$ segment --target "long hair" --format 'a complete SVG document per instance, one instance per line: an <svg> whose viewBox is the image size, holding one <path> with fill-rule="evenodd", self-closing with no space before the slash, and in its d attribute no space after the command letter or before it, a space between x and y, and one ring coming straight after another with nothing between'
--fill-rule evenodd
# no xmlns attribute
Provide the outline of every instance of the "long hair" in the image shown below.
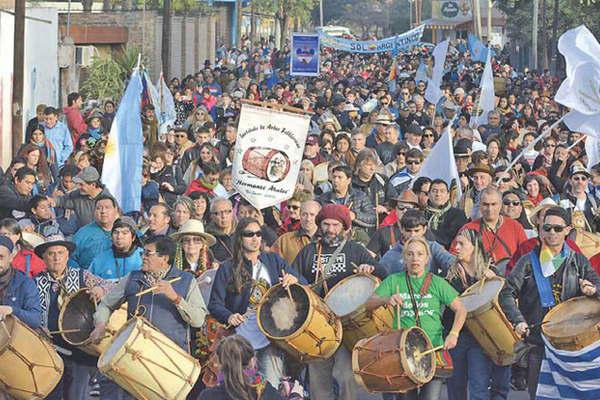
<svg viewBox="0 0 600 400"><path fill-rule="evenodd" d="M244 285L251 280L250 274L244 266L244 258L242 244L242 234L250 224L256 224L260 226L260 223L255 218L241 218L239 221L232 237L232 250L233 258L232 256L233 268L233 287L236 293L240 293Z"/></svg>
<svg viewBox="0 0 600 400"><path fill-rule="evenodd" d="M254 356L254 352L250 343L244 337L237 335L232 335L221 340L217 347L216 352L223 376L224 380L224 387L227 394L230 398L238 400L253 400L257 399L256 389L248 382L244 374L244 367L247 367Z"/></svg>
<svg viewBox="0 0 600 400"><path fill-rule="evenodd" d="M40 155L37 165L35 166L38 177L41 179L43 187L46 188L52 183L52 175L46 157L45 151L38 146L30 143L27 143L21 147L17 155L26 159L29 154L35 151L38 151Z"/></svg>
<svg viewBox="0 0 600 400"><path fill-rule="evenodd" d="M465 229L456 236L462 236L468 240L472 244L474 248L472 256L471 263L476 280L480 280L483 276L484 272L489 268L489 257L483 245L482 236L478 231L470 229ZM457 262L450 267L447 277L449 281L459 276L457 264L459 263Z"/></svg>

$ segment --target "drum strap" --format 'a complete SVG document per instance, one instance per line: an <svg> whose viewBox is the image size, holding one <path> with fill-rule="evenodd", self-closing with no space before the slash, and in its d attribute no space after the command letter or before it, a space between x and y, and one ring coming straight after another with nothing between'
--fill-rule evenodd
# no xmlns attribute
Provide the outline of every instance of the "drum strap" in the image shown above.
<svg viewBox="0 0 600 400"><path fill-rule="evenodd" d="M417 326L421 328L421 325L418 310L418 306L414 294L414 289L410 281L409 274L405 273L406 282L408 287L412 306L416 321ZM421 298L427 293L432 280L432 273L428 272L422 285L419 292Z"/></svg>
<svg viewBox="0 0 600 400"><path fill-rule="evenodd" d="M488 252L491 258L496 262L501 261L497 259L493 253L497 240L502 245L509 256L513 255L512 254L507 245L505 241L499 236L497 232L500 227L502 220L499 221L497 226L496 231L493 230L485 224L482 219L481 224L481 228L480 228L482 236L483 241L483 231L488 230L491 232L494 237L492 242L489 248Z"/></svg>

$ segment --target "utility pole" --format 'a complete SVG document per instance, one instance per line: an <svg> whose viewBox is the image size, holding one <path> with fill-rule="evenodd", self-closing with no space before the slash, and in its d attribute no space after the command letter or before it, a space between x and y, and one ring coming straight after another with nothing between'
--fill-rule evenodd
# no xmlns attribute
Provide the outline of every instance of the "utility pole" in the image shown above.
<svg viewBox="0 0 600 400"><path fill-rule="evenodd" d="M172 31L171 26L171 0L164 0L163 11L163 19L162 46L161 53L162 61L163 75L166 80L170 79L170 72L171 50L171 35Z"/></svg>
<svg viewBox="0 0 600 400"><path fill-rule="evenodd" d="M491 43L492 33L492 14L493 4L492 0L488 0L487 7L487 41Z"/></svg>
<svg viewBox="0 0 600 400"><path fill-rule="evenodd" d="M552 35L551 58L551 70L553 75L556 76L558 70L557 61L557 44L558 46L557 40L559 12L558 13L559 4L559 0L554 0L553 20Z"/></svg>
<svg viewBox="0 0 600 400"><path fill-rule="evenodd" d="M12 153L16 155L23 141L23 102L24 80L24 54L25 32L25 16L26 2L17 0L15 3L14 26L14 45L13 49L14 53L13 64L13 83L12 106Z"/></svg>
<svg viewBox="0 0 600 400"><path fill-rule="evenodd" d="M236 37L235 42L238 47L242 46L241 40L242 20L242 0L236 0L235 4L236 10L236 24L237 28L236 33Z"/></svg>
<svg viewBox="0 0 600 400"><path fill-rule="evenodd" d="M542 34L540 40L540 44L542 48L542 60L540 69L548 69L547 34L547 20L546 13L547 9L546 4L546 0L541 0L541 8L542 30Z"/></svg>
<svg viewBox="0 0 600 400"><path fill-rule="evenodd" d="M323 0L319 0L319 4L320 26L323 27Z"/></svg>
<svg viewBox="0 0 600 400"><path fill-rule="evenodd" d="M473 0L473 8L475 20L475 24L476 36L478 36L481 40L482 36L481 17L481 13L480 4L479 0Z"/></svg>
<svg viewBox="0 0 600 400"><path fill-rule="evenodd" d="M532 68L537 71L538 65L538 28L539 6L539 0L533 0L533 9L532 32Z"/></svg>

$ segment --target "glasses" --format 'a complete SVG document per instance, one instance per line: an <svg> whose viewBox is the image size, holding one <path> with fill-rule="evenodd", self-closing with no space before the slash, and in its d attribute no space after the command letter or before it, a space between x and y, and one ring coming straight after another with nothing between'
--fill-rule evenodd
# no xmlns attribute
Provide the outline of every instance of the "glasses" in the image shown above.
<svg viewBox="0 0 600 400"><path fill-rule="evenodd" d="M516 207L521 205L521 202L517 200L515 201L508 200L504 200L503 203L506 206L511 206Z"/></svg>
<svg viewBox="0 0 600 400"><path fill-rule="evenodd" d="M212 215L219 216L224 216L229 214L232 213L232 210L230 209L227 210L215 211L211 213Z"/></svg>
<svg viewBox="0 0 600 400"><path fill-rule="evenodd" d="M435 137L434 136L433 134L423 134L424 137L429 137L427 138L431 137Z"/></svg>
<svg viewBox="0 0 600 400"><path fill-rule="evenodd" d="M241 233L241 236L245 238L251 238L257 236L255 237L261 238L262 236L262 232L260 231L245 231Z"/></svg>
<svg viewBox="0 0 600 400"><path fill-rule="evenodd" d="M298 210L300 207L296 205L289 205L286 207L290 210Z"/></svg>
<svg viewBox="0 0 600 400"><path fill-rule="evenodd" d="M145 257L149 257L154 255L158 253L157 251L144 250L142 253L143 256Z"/></svg>
<svg viewBox="0 0 600 400"><path fill-rule="evenodd" d="M511 181L513 179L510 177L505 177L507 176L499 178L497 178L501 181L505 183L507 183Z"/></svg>
<svg viewBox="0 0 600 400"><path fill-rule="evenodd" d="M544 224L542 228L544 232L548 232L553 231L557 233L561 233L568 227L560 225Z"/></svg>
<svg viewBox="0 0 600 400"><path fill-rule="evenodd" d="M556 144L552 144L548 143L543 145L545 146L543 147L548 148L552 148L556 147Z"/></svg>
<svg viewBox="0 0 600 400"><path fill-rule="evenodd" d="M188 237L183 239L182 240L182 244L202 244L203 242L202 238L198 237Z"/></svg>
<svg viewBox="0 0 600 400"><path fill-rule="evenodd" d="M415 207L411 205L397 205L396 208L399 211L405 211L410 209L414 209Z"/></svg>
<svg viewBox="0 0 600 400"><path fill-rule="evenodd" d="M188 135L182 134L178 134L176 135L175 136L175 137L180 138L184 138Z"/></svg>
<svg viewBox="0 0 600 400"><path fill-rule="evenodd" d="M408 160L407 159L406 164L413 165L417 165L421 164L421 161L419 160Z"/></svg>
<svg viewBox="0 0 600 400"><path fill-rule="evenodd" d="M585 176L574 176L576 177L572 177L573 181L582 181L584 182L588 180L589 179Z"/></svg>
<svg viewBox="0 0 600 400"><path fill-rule="evenodd" d="M405 156L406 154L406 152L400 151L402 152L398 152L397 155L400 156Z"/></svg>

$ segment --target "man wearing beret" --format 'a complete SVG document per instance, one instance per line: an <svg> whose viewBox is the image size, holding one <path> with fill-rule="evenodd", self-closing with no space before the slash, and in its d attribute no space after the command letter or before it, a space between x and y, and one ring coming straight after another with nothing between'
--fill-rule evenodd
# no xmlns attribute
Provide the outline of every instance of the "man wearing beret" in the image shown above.
<svg viewBox="0 0 600 400"><path fill-rule="evenodd" d="M385 268L374 260L366 248L358 243L347 239L352 223L349 210L346 206L337 204L325 204L317 216L316 221L319 228L315 239L302 249L292 264L292 270L298 271L309 283L320 282L313 290L322 297L336 284L343 279L355 273L372 273L382 279L386 276ZM340 387L339 400L352 400L357 399L360 391L352 375L350 352L343 346L341 346L329 360L317 361L309 363L309 370L311 382L310 389L311 398L322 400L333 400L333 370L335 365L340 374L336 377Z"/></svg>
<svg viewBox="0 0 600 400"><path fill-rule="evenodd" d="M40 303L37 289L32 279L28 279L24 273L13 268L11 265L15 253L13 253L14 247L13 242L6 236L1 235L0 238L0 321L4 320L7 316L12 315L16 317L31 328L36 329L40 327L41 323Z"/></svg>

